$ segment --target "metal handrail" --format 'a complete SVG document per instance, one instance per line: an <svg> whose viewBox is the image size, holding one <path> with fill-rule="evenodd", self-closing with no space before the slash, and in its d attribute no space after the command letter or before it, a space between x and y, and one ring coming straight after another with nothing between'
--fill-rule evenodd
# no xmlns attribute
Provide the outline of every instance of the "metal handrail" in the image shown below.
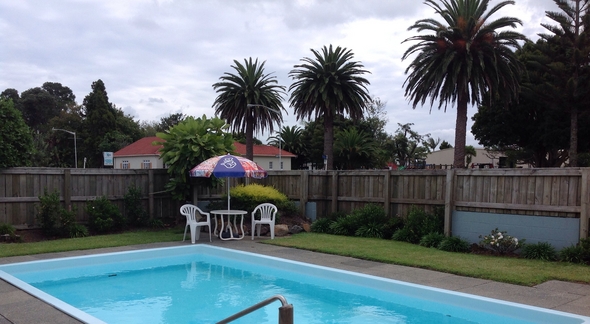
<svg viewBox="0 0 590 324"><path fill-rule="evenodd" d="M228 323L246 315L267 305L277 300L281 301L282 305L279 309L279 315L278 324L293 324L293 304L288 304L286 299L281 295L276 295L265 300L243 310L231 316L216 323L217 324L223 324Z"/></svg>

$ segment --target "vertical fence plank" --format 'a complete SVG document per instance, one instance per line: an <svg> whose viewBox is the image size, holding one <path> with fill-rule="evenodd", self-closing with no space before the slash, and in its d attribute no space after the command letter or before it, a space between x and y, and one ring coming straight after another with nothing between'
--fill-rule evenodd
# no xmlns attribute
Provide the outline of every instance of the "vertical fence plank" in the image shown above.
<svg viewBox="0 0 590 324"><path fill-rule="evenodd" d="M452 169L447 171L446 176L446 195L445 200L444 229L444 233L447 237L452 235L452 213L454 209L454 193L456 177L456 169Z"/></svg>
<svg viewBox="0 0 590 324"><path fill-rule="evenodd" d="M581 177L581 186L580 190L581 194L581 202L580 225L580 239L584 239L589 237L588 232L590 213L590 168L586 168L582 170Z"/></svg>

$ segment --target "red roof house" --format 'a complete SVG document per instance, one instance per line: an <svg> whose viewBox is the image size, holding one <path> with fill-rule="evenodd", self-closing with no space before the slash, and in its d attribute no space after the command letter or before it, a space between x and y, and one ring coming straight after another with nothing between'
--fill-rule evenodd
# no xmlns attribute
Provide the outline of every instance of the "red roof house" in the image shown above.
<svg viewBox="0 0 590 324"><path fill-rule="evenodd" d="M121 149L113 154L114 160L114 168L119 169L138 169L161 168L165 167L159 156L159 150L163 145L154 145L151 143L163 141L157 137L145 137ZM267 170L291 170L291 159L297 157L296 155L273 146L265 145L254 145L253 148L254 161ZM246 153L246 145L238 142L234 142L237 154L244 156Z"/></svg>

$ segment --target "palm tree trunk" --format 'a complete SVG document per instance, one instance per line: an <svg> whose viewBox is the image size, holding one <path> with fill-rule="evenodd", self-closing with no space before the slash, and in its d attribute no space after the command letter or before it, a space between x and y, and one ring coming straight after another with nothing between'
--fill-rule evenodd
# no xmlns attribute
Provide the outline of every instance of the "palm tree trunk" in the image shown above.
<svg viewBox="0 0 590 324"><path fill-rule="evenodd" d="M324 117L324 155L327 156L327 165L326 170L334 170L333 151L334 134L333 125L333 117L329 114L325 114Z"/></svg>
<svg viewBox="0 0 590 324"><path fill-rule="evenodd" d="M455 168L465 168L465 154L466 138L467 116L467 103L468 95L465 91L461 91L458 95L457 106L457 113L456 122L455 137L454 160L453 164Z"/></svg>
<svg viewBox="0 0 590 324"><path fill-rule="evenodd" d="M253 128L254 119L252 113L252 109L248 108L247 118L246 123L246 158L251 160L253 161Z"/></svg>

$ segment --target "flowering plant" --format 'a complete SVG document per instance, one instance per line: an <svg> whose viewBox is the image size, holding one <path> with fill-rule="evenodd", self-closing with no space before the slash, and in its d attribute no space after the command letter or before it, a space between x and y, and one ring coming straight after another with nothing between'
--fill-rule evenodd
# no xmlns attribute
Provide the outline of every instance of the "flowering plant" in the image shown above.
<svg viewBox="0 0 590 324"><path fill-rule="evenodd" d="M483 239L478 243L481 247L495 251L501 254L513 252L517 250L523 246L525 240L523 239L519 241L518 238L507 235L505 231L499 231L497 227L496 229L492 230L490 235L482 236L478 236Z"/></svg>

